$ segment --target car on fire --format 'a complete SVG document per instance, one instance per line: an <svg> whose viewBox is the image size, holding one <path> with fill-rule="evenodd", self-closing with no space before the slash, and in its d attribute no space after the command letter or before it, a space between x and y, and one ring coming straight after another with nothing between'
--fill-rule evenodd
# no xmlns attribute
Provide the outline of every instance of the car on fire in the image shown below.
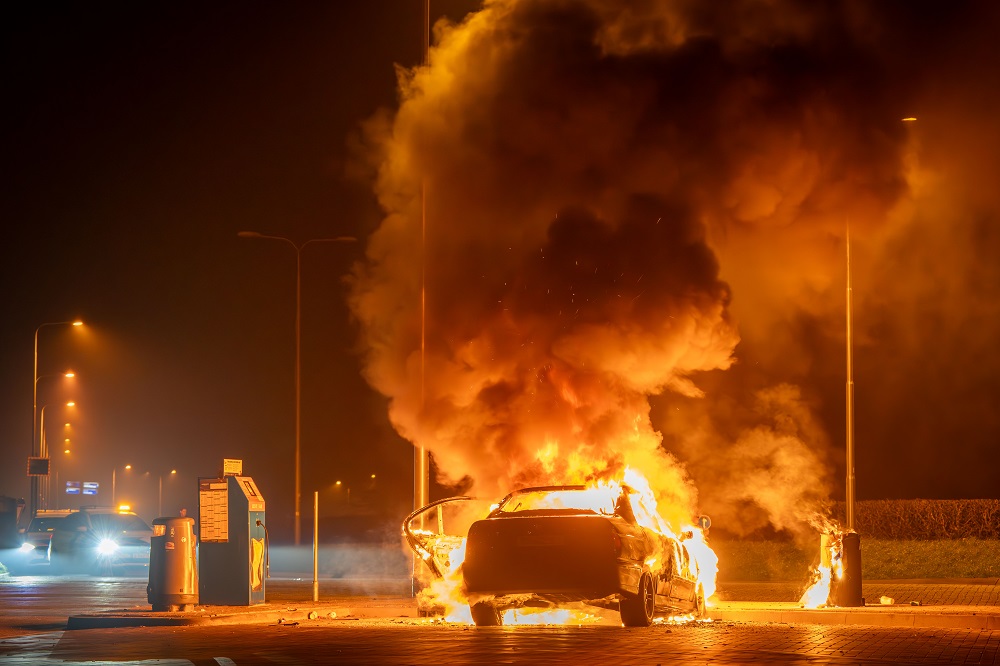
<svg viewBox="0 0 1000 666"><path fill-rule="evenodd" d="M441 534L412 528L418 515L448 502L471 499L465 496L436 502L409 515L402 528L408 544L439 578L452 556L464 545L464 560L461 566L465 595L469 599L472 618L477 626L501 625L506 610L527 607L556 607L576 602L619 611L624 626L650 626L656 617L681 614L705 617L705 591L699 580L698 565L685 544L691 533L673 536L668 529L660 530L642 525L636 516L636 506L647 515L641 496L625 484L599 494L584 486L554 486L523 488L510 493L483 518L471 523L463 544Z"/></svg>
<svg viewBox="0 0 1000 666"><path fill-rule="evenodd" d="M125 507L83 507L60 521L53 532L50 544L50 566L53 573L89 573L96 575L112 576L123 572L148 569L150 556L150 541L154 531L140 516Z"/></svg>

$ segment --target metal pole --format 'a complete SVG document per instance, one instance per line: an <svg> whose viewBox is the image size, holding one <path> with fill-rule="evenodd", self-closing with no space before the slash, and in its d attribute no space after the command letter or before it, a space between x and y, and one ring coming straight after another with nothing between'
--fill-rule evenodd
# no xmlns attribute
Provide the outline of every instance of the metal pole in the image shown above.
<svg viewBox="0 0 1000 666"><path fill-rule="evenodd" d="M318 500L319 492L314 490L314 498L313 509L314 513L313 538L313 569L312 598L313 602L318 601L318 523Z"/></svg>
<svg viewBox="0 0 1000 666"><path fill-rule="evenodd" d="M421 326L420 331L420 414L423 418L425 395L426 304L426 267L427 263L426 230L426 182L422 177L420 190L421 220L421 262L420 307ZM421 444L416 447L414 452L413 487L413 510L415 511L429 503L427 478L428 468L428 453L425 447ZM423 40L422 65L427 67L429 52L430 28L430 0L425 0L423 10ZM416 597L417 589L416 567L421 566L415 553L411 561L411 594ZM421 513L416 528L423 529L424 517Z"/></svg>
<svg viewBox="0 0 1000 666"><path fill-rule="evenodd" d="M44 458L48 457L48 450L44 424L45 410L48 405L44 405L40 412L39 441L39 455ZM47 508L48 493L47 482L49 477L39 478L40 485L39 490L39 497L38 508L43 509Z"/></svg>
<svg viewBox="0 0 1000 666"><path fill-rule="evenodd" d="M847 391L846 494L846 530L842 537L842 578L837 586L836 595L838 605L848 607L864 606L860 537L855 528L855 462L854 439L854 386L853 375L852 294L850 260L850 241L848 228L846 236L847 276Z"/></svg>
<svg viewBox="0 0 1000 666"><path fill-rule="evenodd" d="M289 239L284 237L261 234L257 232L241 231L236 235L243 238L258 238L278 240L288 243L296 252L296 303L295 326L295 368L294 372L295 392L295 452L294 457L295 477L294 520L294 542L297 547L301 542L301 448L300 444L301 428L301 375L300 370L301 348L301 252L308 244L316 242L356 242L356 238L348 236L343 236L332 238L310 239L301 244L297 244Z"/></svg>
<svg viewBox="0 0 1000 666"><path fill-rule="evenodd" d="M36 433L36 427L38 419L37 398L38 370L38 347L39 333L42 327L68 324L75 327L83 325L80 320L73 321L47 322L39 325L36 329L34 335L33 389L33 405L30 455L35 455ZM40 505L40 478L33 475L30 479L29 498L30 504L28 508L29 512L29 518L34 516L34 512Z"/></svg>
<svg viewBox="0 0 1000 666"><path fill-rule="evenodd" d="M852 315L852 295L849 228L846 241L847 270L846 315L847 337L847 350L846 354L847 368L846 407L847 418L846 449L846 526L848 531L855 531L855 462L854 439L854 401Z"/></svg>
<svg viewBox="0 0 1000 666"><path fill-rule="evenodd" d="M162 473L159 477L158 500L158 518L163 516L162 506L163 486L162 484L163 480Z"/></svg>
<svg viewBox="0 0 1000 666"><path fill-rule="evenodd" d="M36 440L37 404L38 364L38 343L39 331L45 324L37 326L34 336L33 394L33 404L30 455L32 456L36 455L36 451L35 444ZM30 504L28 508L29 512L29 519L34 516L35 512L39 507L39 476L30 476L29 500Z"/></svg>
<svg viewBox="0 0 1000 666"><path fill-rule="evenodd" d="M112 497L111 495L112 502L112 506L116 506L116 468L113 468L112 473Z"/></svg>
<svg viewBox="0 0 1000 666"><path fill-rule="evenodd" d="M35 455L36 425L38 415L37 410L37 394L38 372L38 342L39 332L44 323L36 329L34 336L34 360L33 383L33 419L32 424L31 455Z"/></svg>
<svg viewBox="0 0 1000 666"><path fill-rule="evenodd" d="M300 545L301 521L301 453L300 445L301 425L301 377L300 373L301 345L301 250L303 246L296 246L296 303L295 328L295 465L294 542L296 546Z"/></svg>

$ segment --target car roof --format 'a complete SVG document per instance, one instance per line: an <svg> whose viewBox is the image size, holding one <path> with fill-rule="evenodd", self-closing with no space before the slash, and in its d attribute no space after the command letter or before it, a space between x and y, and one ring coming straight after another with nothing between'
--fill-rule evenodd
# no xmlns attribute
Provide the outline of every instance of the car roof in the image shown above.
<svg viewBox="0 0 1000 666"><path fill-rule="evenodd" d="M138 515L134 511L128 510L123 510L119 508L107 506L84 506L80 508L80 512L94 514L105 514L128 515Z"/></svg>

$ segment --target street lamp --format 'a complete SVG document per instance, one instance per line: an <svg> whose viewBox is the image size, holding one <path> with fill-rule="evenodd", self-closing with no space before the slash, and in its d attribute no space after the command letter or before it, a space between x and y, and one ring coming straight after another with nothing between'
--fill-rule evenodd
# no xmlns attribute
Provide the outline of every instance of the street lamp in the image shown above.
<svg viewBox="0 0 1000 666"><path fill-rule="evenodd" d="M29 455L34 455L36 450L36 429L38 422L37 391L38 377L38 348L39 334L42 328L51 326L68 325L78 328L83 326L83 322L78 320L73 321L47 322L39 325L36 329L34 335L34 359L33 382L33 405L31 439ZM39 477L32 476L30 483L30 494L31 506L29 507L30 515L33 515L39 504Z"/></svg>
<svg viewBox="0 0 1000 666"><path fill-rule="evenodd" d="M116 507L116 474L117 468L112 468L112 505ZM131 470L132 468L131 464L126 464L123 469L127 471Z"/></svg>
<svg viewBox="0 0 1000 666"><path fill-rule="evenodd" d="M240 238L268 239L281 241L286 243L294 249L296 254L296 303L295 326L295 368L294 372L295 392L295 464L294 519L294 545L300 545L301 529L301 449L300 442L301 420L300 416L301 406L301 378L300 369L301 347L301 253L304 248L311 243L329 242L356 242L356 238L349 236L342 236L331 238L310 239L300 244L296 243L285 237L266 235L251 231L242 231L237 234Z"/></svg>
<svg viewBox="0 0 1000 666"><path fill-rule="evenodd" d="M334 485L338 490L341 486L346 487L346 501L349 506L350 503L350 486L344 486L340 480L337 480Z"/></svg>
<svg viewBox="0 0 1000 666"><path fill-rule="evenodd" d="M163 494L163 474L159 474L159 485L158 508L158 516L163 516L162 504ZM172 469L169 474L172 475L176 475L178 470Z"/></svg>
<svg viewBox="0 0 1000 666"><path fill-rule="evenodd" d="M32 446L31 448L32 454L35 450L35 445L36 433L35 429L38 415L37 408L37 384L39 379L38 372L38 346L39 334L42 328L50 326L67 325L78 328L83 326L83 322L78 319L73 321L49 322L40 324L36 329L34 336L34 371L33 394L33 412L32 435ZM73 376L73 373L67 373L66 376Z"/></svg>

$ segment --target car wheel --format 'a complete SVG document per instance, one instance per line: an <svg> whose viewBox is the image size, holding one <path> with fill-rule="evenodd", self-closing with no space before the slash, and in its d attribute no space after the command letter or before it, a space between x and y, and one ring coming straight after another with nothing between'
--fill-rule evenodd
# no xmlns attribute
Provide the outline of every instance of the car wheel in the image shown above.
<svg viewBox="0 0 1000 666"><path fill-rule="evenodd" d="M697 586L695 608L694 614L696 619L703 619L707 617L707 608L704 589L703 585L700 582Z"/></svg>
<svg viewBox="0 0 1000 666"><path fill-rule="evenodd" d="M655 608L655 587L653 577L648 573L643 573L639 582L638 595L624 594L620 601L620 614L623 625L630 627L646 627L652 624Z"/></svg>
<svg viewBox="0 0 1000 666"><path fill-rule="evenodd" d="M473 620L476 626L501 626L503 622L501 611L491 604L483 602L473 604L469 606Z"/></svg>

